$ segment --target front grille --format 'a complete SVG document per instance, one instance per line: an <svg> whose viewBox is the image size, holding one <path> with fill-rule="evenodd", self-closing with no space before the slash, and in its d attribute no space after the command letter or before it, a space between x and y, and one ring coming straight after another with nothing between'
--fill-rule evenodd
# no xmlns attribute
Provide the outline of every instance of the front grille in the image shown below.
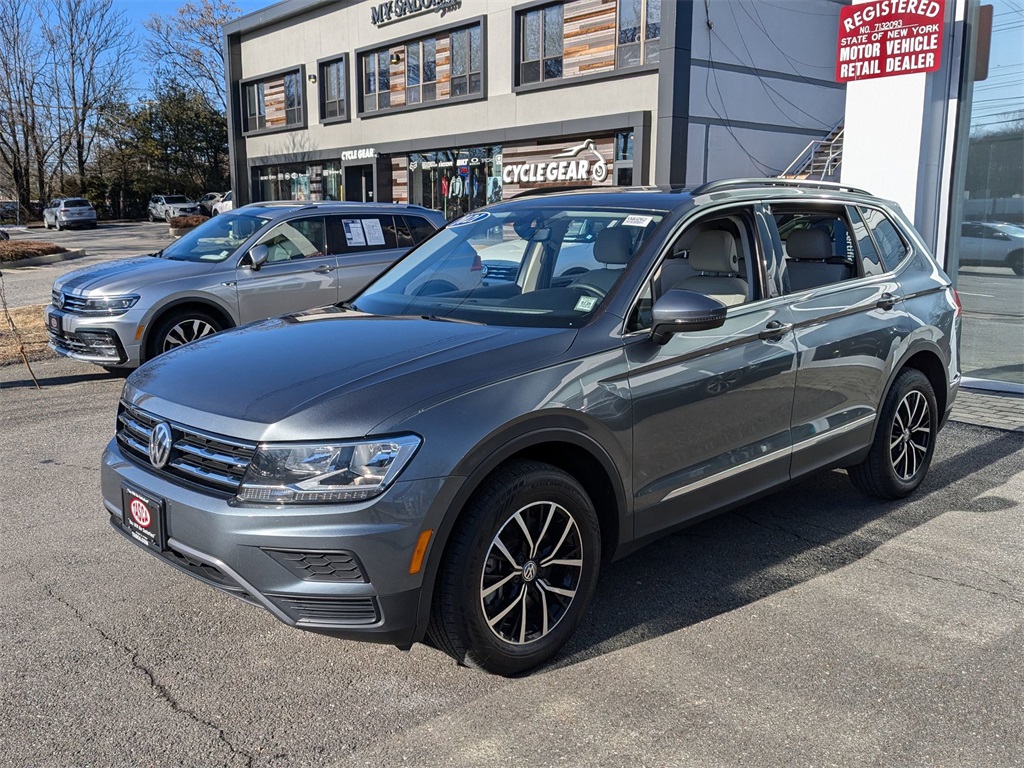
<svg viewBox="0 0 1024 768"><path fill-rule="evenodd" d="M307 552L267 549L263 550L276 561L301 579L309 581L334 582L366 582L367 580L358 561L353 553L346 551L335 551Z"/></svg>
<svg viewBox="0 0 1024 768"><path fill-rule="evenodd" d="M378 623L379 619L376 601L373 597L329 598L304 596L300 597L268 594L267 596L290 615L296 621L308 621L312 622L351 625L366 625Z"/></svg>
<svg viewBox="0 0 1024 768"><path fill-rule="evenodd" d="M500 264L496 264L492 262L484 262L487 269L486 279L507 282L514 282L518 276L519 268L519 264L508 265Z"/></svg>
<svg viewBox="0 0 1024 768"><path fill-rule="evenodd" d="M125 453L151 471L185 480L217 494L227 496L237 492L256 449L255 444L208 433L171 422L172 448L168 462L163 469L154 468L149 460L148 446L152 429L161 419L122 402L118 412L117 441Z"/></svg>

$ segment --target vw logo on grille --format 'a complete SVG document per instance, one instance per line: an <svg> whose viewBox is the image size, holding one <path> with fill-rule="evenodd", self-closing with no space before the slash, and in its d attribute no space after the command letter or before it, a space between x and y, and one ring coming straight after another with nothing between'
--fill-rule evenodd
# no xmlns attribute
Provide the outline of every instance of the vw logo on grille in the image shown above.
<svg viewBox="0 0 1024 768"><path fill-rule="evenodd" d="M55 303L57 307L63 309L65 302L65 293L61 292L57 294Z"/></svg>
<svg viewBox="0 0 1024 768"><path fill-rule="evenodd" d="M169 459L172 446L172 435L170 426L165 422L158 422L153 428L149 439L148 452L151 463L155 468L160 469L166 465Z"/></svg>

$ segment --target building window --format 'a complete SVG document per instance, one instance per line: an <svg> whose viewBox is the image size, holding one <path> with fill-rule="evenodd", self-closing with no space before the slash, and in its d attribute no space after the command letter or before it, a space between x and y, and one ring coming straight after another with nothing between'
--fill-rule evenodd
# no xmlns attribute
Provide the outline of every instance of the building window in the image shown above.
<svg viewBox="0 0 1024 768"><path fill-rule="evenodd" d="M374 111L390 107L390 51L386 49L363 55L362 59L363 75L363 110L368 111Z"/></svg>
<svg viewBox="0 0 1024 768"><path fill-rule="evenodd" d="M470 28L453 31L450 36L451 56L451 79L450 84L452 97L462 96L470 94L478 94L482 92L482 28L478 25Z"/></svg>
<svg viewBox="0 0 1024 768"><path fill-rule="evenodd" d="M345 58L321 64L320 73L322 108L321 119L344 119L348 117L347 102L348 85L347 80L347 63Z"/></svg>
<svg viewBox="0 0 1024 768"><path fill-rule="evenodd" d="M634 133L631 131L616 133L614 143L614 159L613 163L614 177L614 184L621 186L630 186L634 184L633 170L634 148Z"/></svg>
<svg viewBox="0 0 1024 768"><path fill-rule="evenodd" d="M406 80L406 104L414 104L436 100L436 51L437 43L436 38L431 37L423 40L407 44L405 52Z"/></svg>
<svg viewBox="0 0 1024 768"><path fill-rule="evenodd" d="M446 98L483 94L483 25L478 24L416 40L405 41L390 48L360 54L360 66L362 74L363 112L381 111L392 107L415 106ZM391 95L391 79L393 75L396 84L395 99ZM439 76L439 56L441 61ZM404 80L404 88L399 86Z"/></svg>
<svg viewBox="0 0 1024 768"><path fill-rule="evenodd" d="M245 132L301 125L304 119L301 80L301 72L296 71L244 84L243 88L245 123Z"/></svg>
<svg viewBox="0 0 1024 768"><path fill-rule="evenodd" d="M525 84L561 78L563 73L563 41L564 29L562 4L558 4L539 9L527 11L520 16L520 53L519 84Z"/></svg>
<svg viewBox="0 0 1024 768"><path fill-rule="evenodd" d="M618 0L618 28L616 66L622 68L657 62L659 55L662 0Z"/></svg>

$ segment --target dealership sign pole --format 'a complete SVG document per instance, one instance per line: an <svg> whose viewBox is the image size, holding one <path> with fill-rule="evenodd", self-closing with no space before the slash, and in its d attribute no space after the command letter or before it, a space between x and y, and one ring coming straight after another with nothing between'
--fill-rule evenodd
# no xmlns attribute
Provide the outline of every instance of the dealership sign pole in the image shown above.
<svg viewBox="0 0 1024 768"><path fill-rule="evenodd" d="M945 0L876 0L871 2L843 7L840 12L836 75L836 81L846 82L899 75L935 71L940 68L945 14Z"/></svg>

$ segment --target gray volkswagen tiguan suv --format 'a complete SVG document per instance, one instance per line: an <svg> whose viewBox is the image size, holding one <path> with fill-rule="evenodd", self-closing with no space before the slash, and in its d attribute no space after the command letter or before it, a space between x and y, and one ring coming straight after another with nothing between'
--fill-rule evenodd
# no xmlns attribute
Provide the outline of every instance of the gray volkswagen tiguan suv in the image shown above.
<svg viewBox="0 0 1024 768"><path fill-rule="evenodd" d="M959 384L959 303L948 278L897 207L853 188L774 180L714 182L692 191L596 190L520 198L466 215L421 244L349 303L249 325L162 355L136 371L125 384L114 436L102 460L102 492L113 528L158 558L301 629L407 647L425 637L461 662L504 675L531 669L556 653L584 617L601 565L671 531L817 470L844 467L857 489L886 499L905 497L921 484ZM518 253L516 274L454 290L422 292L423 282L458 284L448 276L497 246ZM588 241L595 268L572 275L558 268L567 238L577 261L581 242Z"/></svg>
<svg viewBox="0 0 1024 768"><path fill-rule="evenodd" d="M50 348L62 355L112 368L132 368L165 351L228 328L276 315L337 303L355 294L409 249L446 223L442 214L419 206L328 202L317 203L283 202L254 204L214 217L153 255L102 263L67 273L54 281L51 304L45 311Z"/></svg>

